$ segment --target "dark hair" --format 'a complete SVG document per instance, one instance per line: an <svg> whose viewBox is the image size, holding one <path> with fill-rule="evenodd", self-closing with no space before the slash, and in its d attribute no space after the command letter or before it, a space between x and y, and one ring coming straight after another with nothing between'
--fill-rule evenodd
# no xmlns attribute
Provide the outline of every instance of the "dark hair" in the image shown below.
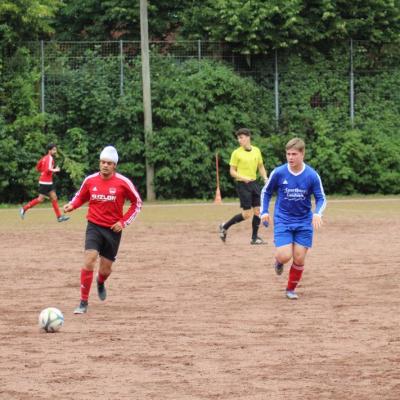
<svg viewBox="0 0 400 400"><path fill-rule="evenodd" d="M241 135L244 135L250 137L251 135L251 133L249 129L245 128L241 128L237 130L235 134L236 136L237 137Z"/></svg>
<svg viewBox="0 0 400 400"><path fill-rule="evenodd" d="M53 149L55 147L56 147L58 146L54 143L49 143L47 146L47 151L49 151Z"/></svg>

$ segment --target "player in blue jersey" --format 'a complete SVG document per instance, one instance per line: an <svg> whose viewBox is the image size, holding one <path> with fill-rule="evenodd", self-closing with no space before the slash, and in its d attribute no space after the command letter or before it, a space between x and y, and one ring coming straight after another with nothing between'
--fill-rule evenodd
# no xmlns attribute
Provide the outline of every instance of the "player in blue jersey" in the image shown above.
<svg viewBox="0 0 400 400"><path fill-rule="evenodd" d="M304 163L305 147L304 141L298 138L294 138L287 143L286 148L287 163L274 169L271 173L267 182L262 190L261 197L261 219L264 225L268 225L270 220L269 211L269 204L273 193L277 191L277 196L274 211L274 239L276 248L274 269L278 275L282 274L284 265L292 259L292 263L289 273L286 295L288 299L297 299L296 287L301 278L308 249L312 247L313 231L322 225L322 214L326 206L326 198L321 180L317 172L308 165ZM313 213L312 209L311 198L313 194L316 205Z"/></svg>

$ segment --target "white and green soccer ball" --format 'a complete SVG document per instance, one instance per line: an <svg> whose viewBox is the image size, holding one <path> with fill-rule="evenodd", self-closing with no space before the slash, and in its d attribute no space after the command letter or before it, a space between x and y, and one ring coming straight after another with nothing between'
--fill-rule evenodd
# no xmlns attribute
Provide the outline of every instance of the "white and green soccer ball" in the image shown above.
<svg viewBox="0 0 400 400"><path fill-rule="evenodd" d="M61 311L54 307L49 307L44 309L40 312L39 319L39 325L40 329L44 330L44 331L52 333L53 332L57 332L63 326L64 322L64 317Z"/></svg>

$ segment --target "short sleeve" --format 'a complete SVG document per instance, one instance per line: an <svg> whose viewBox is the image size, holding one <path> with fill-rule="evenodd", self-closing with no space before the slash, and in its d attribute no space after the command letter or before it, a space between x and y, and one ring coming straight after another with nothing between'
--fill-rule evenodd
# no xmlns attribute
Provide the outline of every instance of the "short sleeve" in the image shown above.
<svg viewBox="0 0 400 400"><path fill-rule="evenodd" d="M229 165L232 166L237 167L238 165L238 161L237 150L236 150L232 153Z"/></svg>

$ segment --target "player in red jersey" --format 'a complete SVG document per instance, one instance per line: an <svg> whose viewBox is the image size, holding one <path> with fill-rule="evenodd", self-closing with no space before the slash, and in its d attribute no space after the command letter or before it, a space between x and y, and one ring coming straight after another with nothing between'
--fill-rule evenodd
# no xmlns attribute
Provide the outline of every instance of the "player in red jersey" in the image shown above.
<svg viewBox="0 0 400 400"><path fill-rule="evenodd" d="M113 146L106 146L100 154L100 171L86 177L72 201L64 206L64 212L70 212L89 201L87 217L88 222L86 232L85 245L84 266L81 270L80 280L81 284L80 292L81 296L80 305L75 309L74 314L82 314L87 312L89 295L97 259L99 256L99 264L98 273L96 278L98 295L103 302L106 298L106 289L104 283L111 273L113 263L116 258L121 238L122 230L134 220L142 205L142 200L136 188L128 178L116 172L116 168L118 161L118 152ZM126 200L130 201L130 208L123 214L123 207Z"/></svg>
<svg viewBox="0 0 400 400"><path fill-rule="evenodd" d="M37 171L40 172L39 183L39 193L38 197L32 200L24 206L20 208L20 215L22 219L24 219L26 211L31 208L44 201L48 196L50 199L58 222L68 221L69 217L61 214L58 204L58 201L53 182L53 173L58 173L61 168L55 166L54 156L57 154L57 145L51 142L47 147L47 154L39 160L36 166Z"/></svg>

